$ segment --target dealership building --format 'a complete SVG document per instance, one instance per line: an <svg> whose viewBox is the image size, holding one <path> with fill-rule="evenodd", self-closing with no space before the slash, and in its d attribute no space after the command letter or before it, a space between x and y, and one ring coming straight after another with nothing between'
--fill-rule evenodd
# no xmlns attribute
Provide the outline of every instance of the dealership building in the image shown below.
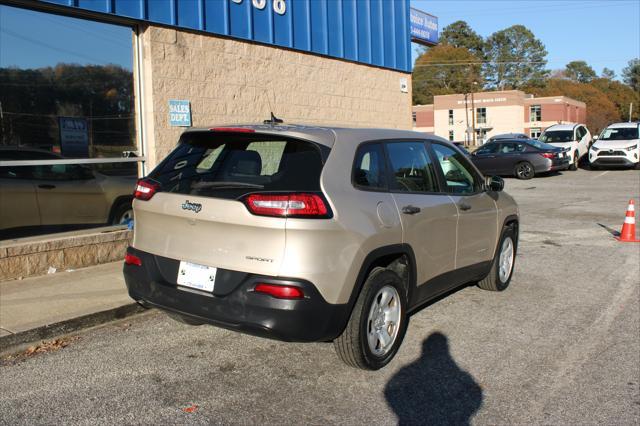
<svg viewBox="0 0 640 426"><path fill-rule="evenodd" d="M28 239L4 231L12 226L57 224L62 216L70 218L77 210L68 203L62 186L36 179L73 180L78 165L85 168L79 177L88 181L86 167L109 177L135 179L148 173L173 149L185 128L238 123L260 123L274 114L286 123L360 127L411 128L411 42L437 43L437 19L411 8L408 0L0 0L0 181L6 179L0 187L0 280L43 273L48 268L79 267L120 258L131 234L121 228L94 228L83 233L35 235ZM113 220L114 204L85 211L88 226L94 227ZM31 167L47 169L25 183ZM109 52L126 58L115 65ZM32 158L25 153L30 149L38 151ZM21 223L34 215L36 223ZM37 59L49 60L45 63L30 64ZM37 204L47 196L48 205ZM21 154L10 153L18 147ZM50 226L48 232L60 231Z"/></svg>
<svg viewBox="0 0 640 426"><path fill-rule="evenodd" d="M554 124L565 123L584 123L586 119L586 103L563 96L536 97L518 90L488 92L434 96L434 103L430 105L415 105L412 109L414 130L438 135L452 141L463 142L467 145L473 145L475 131L475 144L480 144L492 136L507 133L524 133L536 139L546 128Z"/></svg>

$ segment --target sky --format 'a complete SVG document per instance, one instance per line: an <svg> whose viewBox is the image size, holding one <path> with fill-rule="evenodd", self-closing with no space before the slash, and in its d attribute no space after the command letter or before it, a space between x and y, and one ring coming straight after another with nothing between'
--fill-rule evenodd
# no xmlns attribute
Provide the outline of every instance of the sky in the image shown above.
<svg viewBox="0 0 640 426"><path fill-rule="evenodd" d="M457 20L466 20L481 36L486 37L498 30L517 24L525 24L545 45L548 52L548 69L560 69L573 60L586 60L599 74L604 66L613 69L618 76L629 60L640 55L640 0L411 0L411 6L438 16L440 29ZM99 64L113 63L132 69L131 28L41 13L37 13L0 5L0 67L15 66L22 68L32 68L54 65L60 61L84 64Z"/></svg>
<svg viewBox="0 0 640 426"><path fill-rule="evenodd" d="M15 66L22 68L35 68L55 65L59 62L86 64L117 64L132 70L132 30L128 27L119 26L31 11L0 5L0 67Z"/></svg>
<svg viewBox="0 0 640 426"><path fill-rule="evenodd" d="M537 38L543 42L548 52L548 70L562 69L569 62L575 60L585 60L599 75L604 67L615 70L618 78L630 59L640 57L640 0L490 0L411 0L411 6L438 17L440 30L449 24L458 20L464 20L483 37L488 37L494 32L518 24L522 24L531 30ZM415 45L412 50L414 60L419 46Z"/></svg>

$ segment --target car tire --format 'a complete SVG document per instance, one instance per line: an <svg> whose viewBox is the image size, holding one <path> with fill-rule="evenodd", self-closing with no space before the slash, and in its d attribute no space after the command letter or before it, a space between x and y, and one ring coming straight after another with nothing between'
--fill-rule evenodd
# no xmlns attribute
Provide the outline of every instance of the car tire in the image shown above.
<svg viewBox="0 0 640 426"><path fill-rule="evenodd" d="M518 179L525 180L532 179L535 175L535 170L532 164L527 161L523 161L515 165L514 174Z"/></svg>
<svg viewBox="0 0 640 426"><path fill-rule="evenodd" d="M350 318L342 334L333 342L335 350L343 362L352 367L368 370L377 370L388 364L398 351L407 328L408 318L406 313L407 307L407 289L405 283L395 272L382 268L375 268L369 275L365 282L352 311ZM382 341L388 338L392 339L386 344ZM385 314L384 305L388 310Z"/></svg>
<svg viewBox="0 0 640 426"><path fill-rule="evenodd" d="M573 160L568 170L575 171L578 169L578 165L579 159L577 151L575 154L574 152Z"/></svg>
<svg viewBox="0 0 640 426"><path fill-rule="evenodd" d="M125 223L130 219L133 220L133 209L130 201L124 202L119 204L115 207L113 211L111 225L119 225Z"/></svg>
<svg viewBox="0 0 640 426"><path fill-rule="evenodd" d="M479 281L477 285L482 289L490 291L503 291L508 287L514 270L517 247L516 242L515 232L512 226L504 228L488 275L483 279Z"/></svg>

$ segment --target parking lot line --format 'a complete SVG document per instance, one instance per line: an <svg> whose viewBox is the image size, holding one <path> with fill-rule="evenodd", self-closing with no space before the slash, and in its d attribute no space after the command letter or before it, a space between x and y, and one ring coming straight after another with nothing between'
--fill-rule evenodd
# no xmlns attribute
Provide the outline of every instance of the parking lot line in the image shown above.
<svg viewBox="0 0 640 426"><path fill-rule="evenodd" d="M597 175L592 177L592 179L594 179L604 175L608 173L609 173L609 171L605 171Z"/></svg>

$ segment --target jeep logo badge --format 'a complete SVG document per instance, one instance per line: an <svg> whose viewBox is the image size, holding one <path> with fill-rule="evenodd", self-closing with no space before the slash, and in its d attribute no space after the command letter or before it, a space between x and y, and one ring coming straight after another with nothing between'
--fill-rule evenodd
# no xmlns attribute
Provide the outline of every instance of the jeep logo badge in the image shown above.
<svg viewBox="0 0 640 426"><path fill-rule="evenodd" d="M196 213L200 212L202 209L202 205L198 203L192 203L188 201L190 200L186 200L180 207L184 210L190 210Z"/></svg>

